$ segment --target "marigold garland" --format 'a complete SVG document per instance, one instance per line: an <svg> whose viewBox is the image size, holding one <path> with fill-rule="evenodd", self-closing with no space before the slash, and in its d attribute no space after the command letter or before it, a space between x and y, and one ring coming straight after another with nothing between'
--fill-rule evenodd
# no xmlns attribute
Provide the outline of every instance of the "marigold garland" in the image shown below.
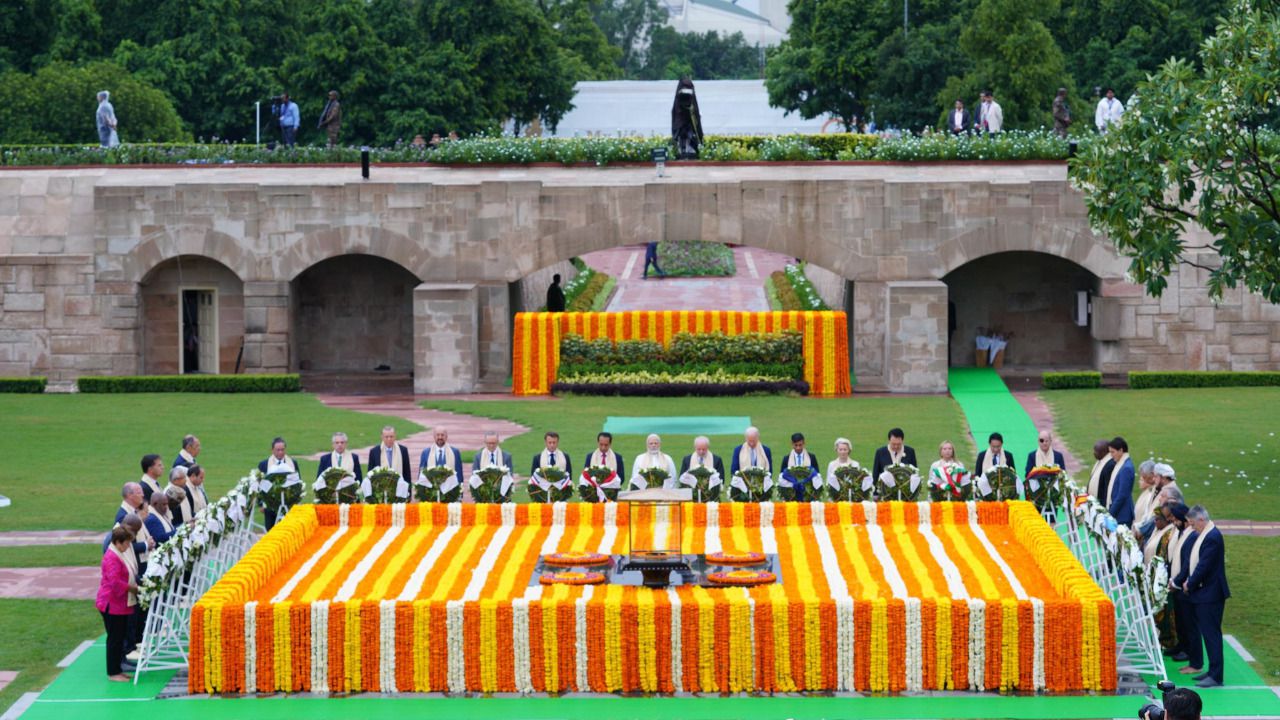
<svg viewBox="0 0 1280 720"><path fill-rule="evenodd" d="M674 692L913 691L964 689L1057 693L1107 690L1115 687L1115 618L1111 603L1028 502L975 504L849 503L726 504L683 507L684 545L724 553L714 559L727 565L776 553L783 583L756 587L650 589L566 584L525 586L539 557L560 555L581 568L588 557L626 551L629 520L651 535L655 518L606 505L476 506L418 504L403 506L298 506L199 601L192 611L189 687L195 692ZM770 579L750 566L726 569L726 578ZM582 581L589 572L556 574Z"/></svg>

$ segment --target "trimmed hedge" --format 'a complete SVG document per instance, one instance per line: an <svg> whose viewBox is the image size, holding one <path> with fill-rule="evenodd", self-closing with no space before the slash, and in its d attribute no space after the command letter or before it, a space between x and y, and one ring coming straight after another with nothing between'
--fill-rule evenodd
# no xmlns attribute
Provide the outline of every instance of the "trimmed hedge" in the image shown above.
<svg viewBox="0 0 1280 720"><path fill-rule="evenodd" d="M1128 386L1133 389L1245 387L1280 386L1280 372L1274 371L1135 371L1128 374Z"/></svg>
<svg viewBox="0 0 1280 720"><path fill-rule="evenodd" d="M803 377L803 361L785 363L767 364L750 362L721 362L713 360L696 362L688 362L677 365L661 362L630 363L622 366L597 363L577 363L567 367L562 364L557 371L558 379L567 381L586 376L614 373L670 373L682 376L689 375L709 374L719 372L732 375L766 375L781 379L794 379Z"/></svg>
<svg viewBox="0 0 1280 720"><path fill-rule="evenodd" d="M255 375L176 375L154 376L86 376L78 379L77 386L80 392L90 393L196 392L211 393L273 393L296 392L301 390L300 376L296 374L259 374Z"/></svg>
<svg viewBox="0 0 1280 720"><path fill-rule="evenodd" d="M34 377L0 377L0 394L36 394L43 393L47 386L47 378L42 376Z"/></svg>
<svg viewBox="0 0 1280 720"><path fill-rule="evenodd" d="M1044 389L1049 390L1078 389L1087 389L1100 388L1102 384L1102 373L1094 371L1080 371L1076 372L1046 372L1042 374L1042 384Z"/></svg>
<svg viewBox="0 0 1280 720"><path fill-rule="evenodd" d="M695 240L687 241L661 241L658 247L658 261L664 273L670 277L732 277L737 273L733 250L721 243Z"/></svg>
<svg viewBox="0 0 1280 720"><path fill-rule="evenodd" d="M576 287L572 299L567 298L566 311L573 312L589 312L593 310L601 293L605 292L607 288L611 289L610 282L612 278L608 275L599 271L589 270L590 274L589 279L584 283Z"/></svg>
<svg viewBox="0 0 1280 720"><path fill-rule="evenodd" d="M755 394L793 394L808 395L810 385L802 380L788 380L715 384L709 383L678 383L628 384L555 382L551 385L551 393L558 395L569 393L587 395L668 397L696 396L703 397L732 397Z"/></svg>
<svg viewBox="0 0 1280 720"><path fill-rule="evenodd" d="M787 331L775 334L747 333L731 336L720 333L679 333L672 338L670 347L665 348L657 341L641 339L614 341L606 337L588 341L580 335L568 334L560 340L560 372L570 371L576 366L607 366L615 369L653 365L666 365L674 369L684 365L714 361L719 364L740 363L763 366L803 364L803 337L799 332Z"/></svg>

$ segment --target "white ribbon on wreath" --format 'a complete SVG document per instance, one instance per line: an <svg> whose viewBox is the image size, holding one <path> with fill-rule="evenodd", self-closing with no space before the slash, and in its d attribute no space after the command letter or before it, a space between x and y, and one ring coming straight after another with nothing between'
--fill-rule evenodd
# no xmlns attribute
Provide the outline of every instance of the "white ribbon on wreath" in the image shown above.
<svg viewBox="0 0 1280 720"><path fill-rule="evenodd" d="M507 473L502 476L500 488L500 494L505 497L509 492L514 482L512 475ZM469 486L474 489L482 487L485 483L479 474L473 472L469 480Z"/></svg>
<svg viewBox="0 0 1280 720"><path fill-rule="evenodd" d="M396 497L402 499L407 499L410 495L410 485L402 476L398 476L395 493ZM361 483L360 490L362 497L370 497L373 493L370 479L366 476Z"/></svg>
<svg viewBox="0 0 1280 720"><path fill-rule="evenodd" d="M602 503L607 501L607 497L604 490L609 489L620 489L622 485L621 477L614 471L609 479L604 482L597 482L589 473L590 468L583 470L578 482L579 486L593 486L596 490L598 501Z"/></svg>
<svg viewBox="0 0 1280 720"><path fill-rule="evenodd" d="M840 480L835 474L834 470L839 468L834 468L826 475L826 484L834 490L840 490ZM874 485L875 479L869 472L863 478L861 482L861 489L864 493L870 491ZM855 461L850 464L842 467L849 467L861 469L860 464Z"/></svg>
<svg viewBox="0 0 1280 720"><path fill-rule="evenodd" d="M535 486L544 491L548 491L553 487L557 490L563 490L571 486L572 482L572 477L566 473L565 477L556 482L549 481L543 477L539 469L534 472L530 479L530 483ZM505 495L505 487L503 492Z"/></svg>
<svg viewBox="0 0 1280 720"><path fill-rule="evenodd" d="M716 470L711 470L711 474L708 478L707 485L708 489L715 488L723 483L723 479ZM684 485L690 487L696 487L698 482L697 478L689 472L686 472L679 477L679 482Z"/></svg>
<svg viewBox="0 0 1280 720"><path fill-rule="evenodd" d="M450 473L445 480L441 483L438 491L441 496L451 492L460 485L456 473ZM430 489L435 486L424 473L420 472L415 484L422 487Z"/></svg>
<svg viewBox="0 0 1280 720"><path fill-rule="evenodd" d="M741 475L734 474L730 481L730 487L738 490L743 493L751 493ZM763 478L762 487L762 492L767 493L770 489L774 487L774 482L772 476L765 474Z"/></svg>
<svg viewBox="0 0 1280 720"><path fill-rule="evenodd" d="M354 473L347 472L338 482L336 488L339 491L356 484ZM325 489L327 485L322 475L316 479L312 486L314 492L318 492Z"/></svg>

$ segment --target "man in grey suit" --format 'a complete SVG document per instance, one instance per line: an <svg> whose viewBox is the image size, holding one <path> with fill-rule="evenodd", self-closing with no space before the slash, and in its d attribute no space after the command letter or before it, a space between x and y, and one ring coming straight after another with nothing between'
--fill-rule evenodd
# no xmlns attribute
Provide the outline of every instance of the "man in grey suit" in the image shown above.
<svg viewBox="0 0 1280 720"><path fill-rule="evenodd" d="M488 430L484 435L484 447L476 453L472 465L473 472L478 472L481 468L500 465L510 469L512 465L512 456L500 447L498 433Z"/></svg>

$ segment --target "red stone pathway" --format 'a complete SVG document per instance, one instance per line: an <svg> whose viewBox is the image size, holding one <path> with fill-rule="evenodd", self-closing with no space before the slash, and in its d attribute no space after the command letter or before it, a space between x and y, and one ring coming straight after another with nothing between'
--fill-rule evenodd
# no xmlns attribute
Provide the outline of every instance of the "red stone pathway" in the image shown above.
<svg viewBox="0 0 1280 720"><path fill-rule="evenodd" d="M100 579L100 568L96 566L86 567L23 568L0 568L0 598L27 599L57 599L90 600L95 598Z"/></svg>
<svg viewBox="0 0 1280 720"><path fill-rule="evenodd" d="M589 265L617 278L616 291L607 308L611 312L630 310L723 310L768 311L769 307L763 284L770 274L782 268L793 259L781 254L745 247L734 248L737 273L734 277L706 278L643 278L645 248L641 244L585 254L581 258Z"/></svg>

